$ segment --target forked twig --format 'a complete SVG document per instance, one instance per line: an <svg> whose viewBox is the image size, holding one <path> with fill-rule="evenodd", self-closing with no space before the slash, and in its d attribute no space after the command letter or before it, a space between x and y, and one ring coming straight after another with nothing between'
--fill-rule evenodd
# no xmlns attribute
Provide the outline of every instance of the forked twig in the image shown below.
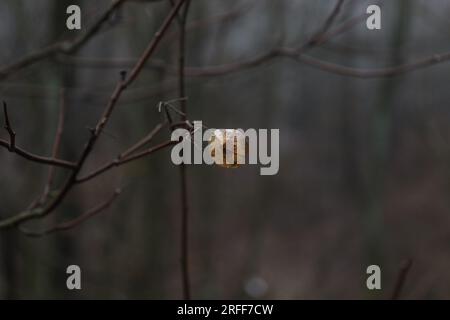
<svg viewBox="0 0 450 320"><path fill-rule="evenodd" d="M50 228L46 229L42 231L33 231L22 228L19 230L26 235L32 237L40 237L48 235L59 231L63 231L75 228L81 224L85 221L103 211L109 207L119 195L121 191L120 189L116 189L116 190L110 198L104 202L100 204L89 210L83 214L73 219L56 225Z"/></svg>
<svg viewBox="0 0 450 320"><path fill-rule="evenodd" d="M187 180L186 167L183 162L180 166L181 203L181 225L180 242L181 276L182 282L183 298L188 300L191 299L190 274L189 271L189 216L188 193L188 185ZM182 120L187 122L187 101L182 98L186 97L185 77L186 43L186 24L191 2L190 0L186 0L183 12L179 16L180 35L179 39L178 66L179 96L180 98L181 112L183 113Z"/></svg>
<svg viewBox="0 0 450 320"><path fill-rule="evenodd" d="M174 141L167 141L151 147L139 152L138 151L152 140L157 133L166 125L164 124L158 124L148 135L129 148L125 151L118 155L116 158L85 175L76 179L75 183L79 184L88 181L115 167L118 167L128 163L144 157L174 144Z"/></svg>
<svg viewBox="0 0 450 320"><path fill-rule="evenodd" d="M58 159L54 157L45 157L36 155L21 148L16 145L16 133L12 128L11 123L8 112L7 102L3 101L3 108L4 114L5 128L9 135L9 142L2 139L0 139L0 146L4 146L6 148L11 152L15 153L31 161L35 162L49 165L62 167L70 169L74 169L76 165L75 163L69 161Z"/></svg>
<svg viewBox="0 0 450 320"><path fill-rule="evenodd" d="M332 26L340 11L344 2L344 0L338 0L335 6L320 28L310 39L303 47L304 48L300 51L303 51L307 48L314 46L319 45L323 42L323 38L327 33Z"/></svg>

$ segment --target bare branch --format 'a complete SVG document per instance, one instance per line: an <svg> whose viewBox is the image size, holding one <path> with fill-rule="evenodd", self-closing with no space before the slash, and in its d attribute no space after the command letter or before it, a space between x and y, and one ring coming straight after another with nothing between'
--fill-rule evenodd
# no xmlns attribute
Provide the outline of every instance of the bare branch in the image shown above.
<svg viewBox="0 0 450 320"><path fill-rule="evenodd" d="M25 150L17 146L15 146L13 152L21 156L26 159L30 160L30 161L44 164L49 165L61 167L71 169L75 169L76 165L75 163L69 161L47 157L36 155ZM4 140L0 139L0 145L9 148L10 144L10 143Z"/></svg>
<svg viewBox="0 0 450 320"><path fill-rule="evenodd" d="M104 23L109 19L110 15L122 5L127 0L114 0L108 8L93 24L85 33L71 41L58 42L30 54L9 65L0 68L0 82L15 72L37 62L50 57L58 53L63 53L67 54L76 52L95 35Z"/></svg>
<svg viewBox="0 0 450 320"><path fill-rule="evenodd" d="M92 179L106 172L115 167L118 167L145 157L146 156L152 154L157 151L173 145L177 143L177 141L173 141L167 140L169 141L164 142L142 151L131 155L121 159L117 158L92 171L84 176L77 179L75 183L82 183Z"/></svg>
<svg viewBox="0 0 450 320"><path fill-rule="evenodd" d="M112 59L80 57L76 57L68 55L62 53L55 58L59 61L64 64L78 67L95 68L128 68L134 65L136 59L129 58L121 59ZM248 12L258 1L248 1L238 5L230 11L190 22L186 26L186 31L192 31L203 27L207 27L212 24L222 23L231 21L239 17L244 13ZM145 67L148 68L176 73L177 72L176 68L171 68L162 60L156 59L152 59L147 62ZM168 42L176 39L179 35L180 30L174 30L167 33L162 42Z"/></svg>
<svg viewBox="0 0 450 320"><path fill-rule="evenodd" d="M437 54L408 63L397 66L369 69L364 69L349 67L329 62L323 61L313 57L304 55L296 56L297 55L286 54L286 56L293 58L300 62L322 70L328 72L344 76L366 79L388 77L398 76L446 62L450 60L450 52L446 52L441 54Z"/></svg>
<svg viewBox="0 0 450 320"><path fill-rule="evenodd" d="M344 2L344 0L337 0L337 2L335 6L321 27L310 39L302 48L302 52L306 49L314 46L319 45L323 42L323 38L327 33L332 26L340 11Z"/></svg>
<svg viewBox="0 0 450 320"><path fill-rule="evenodd" d="M10 137L10 141L8 142L0 138L0 145L6 147L9 151L17 154L31 161L49 165L62 167L70 169L75 169L76 165L75 163L63 160L58 159L55 157L45 157L33 154L17 146L15 142L15 138L16 134L11 125L7 109L7 105L6 102L3 102L3 106L5 121L5 128L8 132Z"/></svg>
<svg viewBox="0 0 450 320"><path fill-rule="evenodd" d="M151 141L154 137L167 123L164 122L159 124L143 138L135 144L122 153L120 154L118 158L121 159L127 158L127 157L135 152L140 149Z"/></svg>
<svg viewBox="0 0 450 320"><path fill-rule="evenodd" d="M112 196L106 201L89 210L85 213L74 219L56 225L48 229L41 231L32 231L22 228L19 230L26 235L32 237L40 237L52 234L56 232L72 229L78 226L84 222L97 214L102 212L110 206L119 195L121 191L120 189L116 189Z"/></svg>
<svg viewBox="0 0 450 320"><path fill-rule="evenodd" d="M180 236L181 260L181 273L183 296L185 300L191 299L190 279L189 270L189 217L188 194L188 189L186 167L183 162L180 166L181 203L181 232ZM187 121L187 104L185 82L186 39L186 23L191 1L187 0L183 11L179 17L180 34L179 39L178 66L179 95L182 116L181 117L181 121ZM165 111L171 126L172 131L173 130L172 123L167 107L166 106Z"/></svg>
<svg viewBox="0 0 450 320"><path fill-rule="evenodd" d="M409 259L405 261L404 262L399 271L399 272L393 292L391 298L392 300L396 300L400 298L401 293L405 283L406 278L411 268L412 264L412 261L413 260Z"/></svg>
<svg viewBox="0 0 450 320"><path fill-rule="evenodd" d="M90 137L83 150L80 157L70 175L57 195L46 208L34 208L30 210L26 210L16 215L0 221L0 228L12 227L31 219L43 217L54 211L62 202L77 182L77 178L84 165L86 160L91 153L97 141L108 121L119 99L126 88L132 84L142 70L146 62L153 53L160 42L162 38L185 1L186 0L179 0L175 6L171 10L166 17L160 28L151 40L146 49L130 73L129 78L120 80L112 94L110 99L100 119L92 132ZM132 161L127 159L121 160L125 162ZM123 1L116 1L115 4ZM137 157L135 155L130 158Z"/></svg>
<svg viewBox="0 0 450 320"><path fill-rule="evenodd" d="M290 58L297 62L319 69L323 71L339 75L364 79L369 79L398 76L450 61L450 51L440 54L436 54L411 62L396 66L380 68L366 69L349 67L321 60L312 56L304 54L293 48L284 47L274 49L268 52L246 60L238 62L215 66L199 67L190 67L186 68L186 76L193 77L203 77L222 76L251 69L271 62L275 59L280 58Z"/></svg>

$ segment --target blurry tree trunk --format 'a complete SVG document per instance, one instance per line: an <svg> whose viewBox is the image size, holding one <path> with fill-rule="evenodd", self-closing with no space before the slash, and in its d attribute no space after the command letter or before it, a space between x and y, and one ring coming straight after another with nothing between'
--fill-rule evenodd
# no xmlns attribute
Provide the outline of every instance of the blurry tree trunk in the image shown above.
<svg viewBox="0 0 450 320"><path fill-rule="evenodd" d="M0 281L3 281L2 286L4 290L4 294L0 298L5 299L15 299L19 298L18 291L19 282L18 284L17 255L16 256L17 249L17 234L16 230L8 230L0 234L0 242L1 244L0 249L2 253L0 256L2 260L2 265L0 269L3 269L3 273L0 277Z"/></svg>
<svg viewBox="0 0 450 320"><path fill-rule="evenodd" d="M17 252L20 244L16 230L8 230L5 232L0 232L0 258L1 263L0 270L3 271L0 277L0 281L3 282L0 288L3 287L3 297L0 291L0 299L19 299L18 256ZM13 52L22 52L23 47L24 45L19 35L23 34L26 27L24 23L16 25L17 27L11 31L14 35ZM23 21L24 10L21 10L19 2L15 1L13 7L19 21ZM11 207L8 204L2 203L3 210Z"/></svg>
<svg viewBox="0 0 450 320"><path fill-rule="evenodd" d="M273 185L266 183L262 183L255 186L255 189L260 200L259 210L253 211L248 220L248 238L247 258L244 262L244 267L241 273L244 278L240 283L245 283L250 279L256 277L261 277L264 255L264 237L266 228L271 224L271 220L274 216L279 214L279 208L274 205ZM276 67L271 65L269 70L258 70L267 74L270 72L270 76L260 83L261 94L264 102L254 119L259 122L260 128L278 128L279 126L276 122L280 119L277 114L284 106L280 106L279 92L283 90L282 86L286 65L277 65ZM286 4L282 1L277 2L269 2L265 4L266 8L265 14L269 15L268 20L268 25L272 27L272 32L267 33L265 40L269 46L284 40L287 30L287 24L284 23L286 14ZM239 298L246 299L250 297L240 287L241 291L234 294ZM246 208L246 199L242 199L243 203L241 208ZM252 210L248 209L243 212L250 212Z"/></svg>
<svg viewBox="0 0 450 320"><path fill-rule="evenodd" d="M371 126L371 163L369 177L367 210L366 211L367 215L365 223L366 227L366 249L368 264L382 264L385 257L383 251L385 243L383 221L386 179L389 173L389 162L392 157L392 142L393 138L392 131L393 127L394 101L396 91L401 78L386 78L381 80L379 95L378 101L375 102L375 109ZM398 0L398 11L395 21L396 25L393 29L389 49L390 54L387 65L402 65L403 57L402 45L407 37L410 24L410 16L412 8L412 2L405 0Z"/></svg>
<svg viewBox="0 0 450 320"><path fill-rule="evenodd" d="M65 286L67 265L76 264L83 268L82 263L75 254L75 243L70 233L60 233L58 236L58 241L48 241L45 256L55 257L56 264L56 268L49 270L48 289L50 294L61 297L69 297L69 292ZM67 88L74 87L77 71L69 66L61 64L57 64L55 68L55 73L45 73L45 80L51 82L51 96L59 97L61 88ZM52 13L49 24L51 26L49 38L52 41L57 41L67 34L66 23L66 8L74 2L70 0L58 0L53 3ZM59 110L59 99L55 99L51 106L41 106L41 108L46 107L47 118L50 121L47 127L54 128L53 130L48 130L49 136L47 137L48 145L52 146ZM68 202L61 214L64 215L63 219L69 219L73 218L75 213L83 209L75 202ZM64 144L63 142L59 157L72 159L76 157L75 144ZM46 223L52 224L55 223L54 216L50 216ZM58 170L56 170L56 177L58 177Z"/></svg>

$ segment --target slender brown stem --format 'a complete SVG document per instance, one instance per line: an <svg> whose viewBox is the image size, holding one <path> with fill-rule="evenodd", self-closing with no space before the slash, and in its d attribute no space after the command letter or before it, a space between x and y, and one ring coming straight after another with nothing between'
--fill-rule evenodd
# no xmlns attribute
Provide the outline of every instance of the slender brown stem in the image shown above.
<svg viewBox="0 0 450 320"><path fill-rule="evenodd" d="M55 157L45 157L36 155L21 148L16 145L16 134L12 127L8 112L8 110L6 102L3 102L4 119L5 123L5 128L9 135L9 142L2 139L0 139L0 146L4 146L6 148L11 152L15 153L31 161L49 165L67 168L70 169L75 169L76 164L72 162L58 159Z"/></svg>
<svg viewBox="0 0 450 320"><path fill-rule="evenodd" d="M186 167L183 163L180 166L181 196L181 203L182 207L181 214L181 260L183 291L183 297L187 300L191 299L190 285L189 268L189 218L188 195L188 191L186 171Z"/></svg>
<svg viewBox="0 0 450 320"><path fill-rule="evenodd" d="M396 300L400 298L405 282L407 276L411 268L412 264L412 260L408 258L402 265L399 271L398 275L393 292L391 298L392 300Z"/></svg>
<svg viewBox="0 0 450 320"><path fill-rule="evenodd" d="M25 150L21 148L16 145L13 152L30 161L44 164L49 165L61 167L71 169L73 169L77 166L74 162L58 159L36 155ZM9 148L10 144L10 143L4 140L0 139L0 145Z"/></svg>
<svg viewBox="0 0 450 320"><path fill-rule="evenodd" d="M389 77L397 76L421 69L445 62L450 61L450 51L442 54L438 54L408 63L401 65L383 68L365 69L356 68L344 66L320 60L310 56L296 56L285 54L288 56L293 58L298 61L327 72L350 77L365 79Z"/></svg>
<svg viewBox="0 0 450 320"><path fill-rule="evenodd" d="M189 263L189 217L188 194L188 189L186 167L183 162L180 166L181 203L181 234L180 238L181 254L181 272L182 278L183 298L187 300L191 299ZM178 69L179 95L183 122L187 120L187 99L183 99L186 95L185 84L185 76L184 72L185 68L186 52L186 23L190 5L190 0L187 0L183 11L179 18L180 31L179 42Z"/></svg>
<svg viewBox="0 0 450 320"><path fill-rule="evenodd" d="M58 156L61 143L62 134L64 130L65 114L65 90L63 87L60 91L60 102L58 123L54 141L52 152L52 157L55 158ZM52 187L55 173L55 167L51 166L49 169L46 185L45 185L43 194L40 200L41 203L45 203Z"/></svg>
<svg viewBox="0 0 450 320"><path fill-rule="evenodd" d="M335 6L321 27L310 39L303 47L302 50L303 51L307 48L322 44L323 38L324 37L332 26L340 11L344 2L344 0L338 0Z"/></svg>
<svg viewBox="0 0 450 320"><path fill-rule="evenodd" d="M150 132L143 138L135 144L119 155L118 159L122 159L126 158L140 149L147 144L152 141L155 136L166 124L165 122L159 124Z"/></svg>
<svg viewBox="0 0 450 320"><path fill-rule="evenodd" d="M133 161L140 159L153 153L160 150L173 145L177 143L176 141L171 141L169 140L137 153L132 154L124 158L120 159L118 158L114 160L109 162L89 173L84 176L77 179L76 183L82 183L92 179L102 174L115 167L121 166Z"/></svg>
<svg viewBox="0 0 450 320"><path fill-rule="evenodd" d="M89 210L83 214L74 219L58 224L50 228L46 229L42 231L31 231L23 228L19 229L28 236L33 237L39 237L48 235L57 232L72 229L78 226L95 215L103 211L109 207L119 195L121 191L120 189L116 189L112 196L106 201L100 204Z"/></svg>
<svg viewBox="0 0 450 320"><path fill-rule="evenodd" d="M9 118L8 112L7 105L5 101L3 101L3 106L5 125L5 129L7 130L10 137L9 147L8 148L10 152L13 152L15 149L15 138L16 134L14 130L12 128Z"/></svg>

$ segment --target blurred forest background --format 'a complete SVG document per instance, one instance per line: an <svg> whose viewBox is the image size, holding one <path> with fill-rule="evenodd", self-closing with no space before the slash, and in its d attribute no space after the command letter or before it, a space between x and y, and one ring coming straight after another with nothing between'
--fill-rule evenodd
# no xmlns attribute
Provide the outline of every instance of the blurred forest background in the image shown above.
<svg viewBox="0 0 450 320"><path fill-rule="evenodd" d="M280 128L280 172L274 176L259 176L259 166L251 165L229 170L215 166L188 166L190 272L192 296L199 299L258 298L285 299L373 299L390 297L403 261L410 259L414 262L403 289L402 298L450 298L450 95L449 84L450 64L443 63L393 77L360 78L338 74L286 57L278 57L228 73L214 67L250 60L277 47L299 47L319 30L337 3L331 0L192 0L187 22L186 55L186 82L188 117L215 128ZM0 230L0 298L181 299L180 252L180 198L179 171L170 159L170 149L166 149L111 171L77 188L51 216L24 224L35 230L76 216L108 196L119 185L123 191L111 207L73 229L38 238L27 237L15 228ZM61 159L76 159L119 79L119 71L131 69L171 8L170 1L127 1L88 42L73 55L59 54L19 70L0 82L0 100L7 101L20 146L39 154L50 155L58 119L61 88L65 88L66 122L61 145ZM450 2L446 0L346 0L329 30L338 33L309 50L306 55L325 61L360 69L374 69L403 64L450 50ZM135 83L126 90L83 173L111 159L161 121L157 103L177 98L177 78L170 66L177 65L177 26L175 22ZM110 5L111 1L31 0L1 0L0 5L0 68L56 41L77 37ZM27 161L4 148L0 150L0 218L5 218L23 210L41 191L47 178L47 167ZM366 267L372 263L382 266L382 291L368 291L366 287ZM66 30L66 6L76 3L82 8L82 31ZM370 31L366 28L366 7L378 3L382 9L382 30ZM82 268L82 290L69 291L66 287L66 267L74 263ZM169 131L162 130L158 141L168 140ZM65 177L58 168L58 182ZM0 136L8 139L4 129Z"/></svg>

